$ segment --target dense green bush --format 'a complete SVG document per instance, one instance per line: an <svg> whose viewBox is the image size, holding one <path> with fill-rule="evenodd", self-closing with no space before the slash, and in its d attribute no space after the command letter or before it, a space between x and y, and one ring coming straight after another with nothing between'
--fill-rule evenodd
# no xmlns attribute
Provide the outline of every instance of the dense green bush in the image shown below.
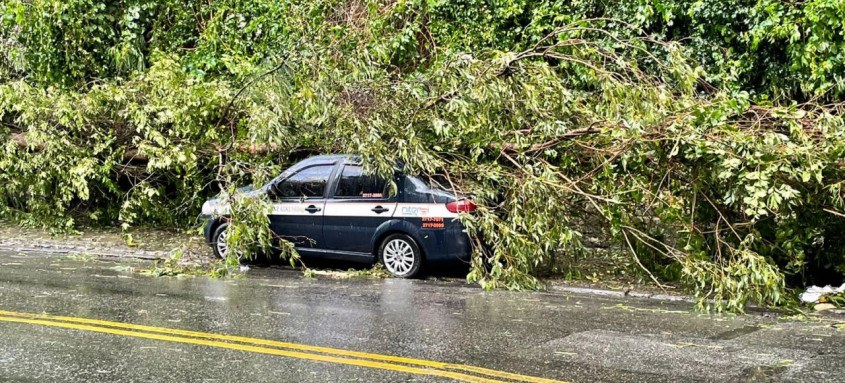
<svg viewBox="0 0 845 383"><path fill-rule="evenodd" d="M720 1L428 1L192 1L4 0L0 5L0 135L6 138L0 157L0 198L3 214L29 224L71 228L81 220L98 223L188 225L205 198L233 185L265 181L294 159L320 152L360 152L371 170L387 174L398 159L412 172L439 176L451 187L473 195L481 206L479 214L462 218L472 231L483 232L492 249L479 246L469 279L490 287L522 288L539 286L534 276L556 253L571 254L580 251L583 219L597 217L612 237L656 280L679 278L694 289L703 305L714 298L717 309L740 310L749 298L764 304L784 303L786 286L840 277L845 272L842 192L845 125L841 119L843 6L835 1L814 0L803 3ZM240 226L234 240L266 247L267 228ZM238 225L260 221L262 205L233 198L245 211L234 215ZM480 266L482 255L500 259L490 271Z"/></svg>

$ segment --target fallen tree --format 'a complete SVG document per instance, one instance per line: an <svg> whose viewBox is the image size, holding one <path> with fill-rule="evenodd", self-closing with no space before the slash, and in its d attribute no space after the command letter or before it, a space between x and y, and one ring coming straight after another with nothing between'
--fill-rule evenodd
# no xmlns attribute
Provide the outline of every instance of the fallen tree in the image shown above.
<svg viewBox="0 0 845 383"><path fill-rule="evenodd" d="M5 214L26 223L72 228L78 221L186 226L207 196L274 177L288 162L317 152L361 153L369 170L387 175L400 160L409 172L434 176L451 189L475 196L479 214L462 217L471 232L482 233L491 247L477 246L470 280L491 288L539 288L536 274L551 263L553 255L580 252L584 219L598 219L611 240L626 250L648 279L683 281L695 291L703 308L715 300L716 309L740 310L748 300L774 305L784 303L787 286L842 273L845 244L841 237L845 207L842 196L843 123L840 103L775 103L731 87L716 86L682 45L649 37L621 35L608 28L609 19L586 19L550 29L522 49L437 49L430 38L424 5L393 3L367 12L348 4L316 2L272 10L294 12L285 32L265 41L265 29L254 37L262 44L283 44L285 54L259 56L211 55L229 60L222 76L196 69L198 64L175 53L151 52L147 67L77 87L44 87L28 79L9 76L0 84L0 121L6 143L0 156L0 196ZM233 198L244 209L233 215L245 247L270 243L260 204ZM218 21L224 33L259 32L230 25L228 19ZM492 258L493 269L482 268L483 258Z"/></svg>

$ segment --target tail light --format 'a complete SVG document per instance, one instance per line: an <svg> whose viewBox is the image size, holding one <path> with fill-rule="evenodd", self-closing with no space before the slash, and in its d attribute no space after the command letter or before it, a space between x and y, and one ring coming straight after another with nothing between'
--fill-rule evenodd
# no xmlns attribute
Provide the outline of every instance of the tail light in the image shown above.
<svg viewBox="0 0 845 383"><path fill-rule="evenodd" d="M466 212L473 212L478 208L471 200L465 199L463 200L455 201L447 203L446 207L448 211L453 213Z"/></svg>

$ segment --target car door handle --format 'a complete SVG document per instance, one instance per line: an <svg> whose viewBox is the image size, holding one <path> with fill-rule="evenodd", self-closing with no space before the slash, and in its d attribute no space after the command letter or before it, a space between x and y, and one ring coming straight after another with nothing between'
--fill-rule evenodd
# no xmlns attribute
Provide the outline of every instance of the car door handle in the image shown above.
<svg viewBox="0 0 845 383"><path fill-rule="evenodd" d="M374 212L376 213L379 214L389 211L389 209L387 208L385 208L379 205L370 210Z"/></svg>
<svg viewBox="0 0 845 383"><path fill-rule="evenodd" d="M316 205L311 205L306 208L303 210L307 211L312 214L318 212L322 210L322 209L315 206Z"/></svg>

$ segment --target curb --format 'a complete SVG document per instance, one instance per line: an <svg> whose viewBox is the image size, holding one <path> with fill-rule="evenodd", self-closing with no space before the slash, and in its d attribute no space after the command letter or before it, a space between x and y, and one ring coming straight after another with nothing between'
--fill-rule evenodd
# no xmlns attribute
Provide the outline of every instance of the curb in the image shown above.
<svg viewBox="0 0 845 383"><path fill-rule="evenodd" d="M550 284L548 291L555 292L578 294L617 298L627 298L648 299L663 302L682 302L694 304L696 300L690 296L651 293L634 291L633 289L617 290L568 286L560 284ZM834 319L840 319L845 318L845 308L837 308L818 312L814 312L811 308L809 314ZM746 313L755 312L765 315L769 313L781 313L781 310L770 308L760 307L755 304L748 304L746 307Z"/></svg>
<svg viewBox="0 0 845 383"><path fill-rule="evenodd" d="M553 284L549 286L549 291L568 293L609 297L618 298L623 298L628 297L640 299L648 299L666 302L678 302L695 303L694 298L687 296L664 294L657 294L635 291L631 289L621 290L614 290L595 288L577 287L558 284Z"/></svg>

